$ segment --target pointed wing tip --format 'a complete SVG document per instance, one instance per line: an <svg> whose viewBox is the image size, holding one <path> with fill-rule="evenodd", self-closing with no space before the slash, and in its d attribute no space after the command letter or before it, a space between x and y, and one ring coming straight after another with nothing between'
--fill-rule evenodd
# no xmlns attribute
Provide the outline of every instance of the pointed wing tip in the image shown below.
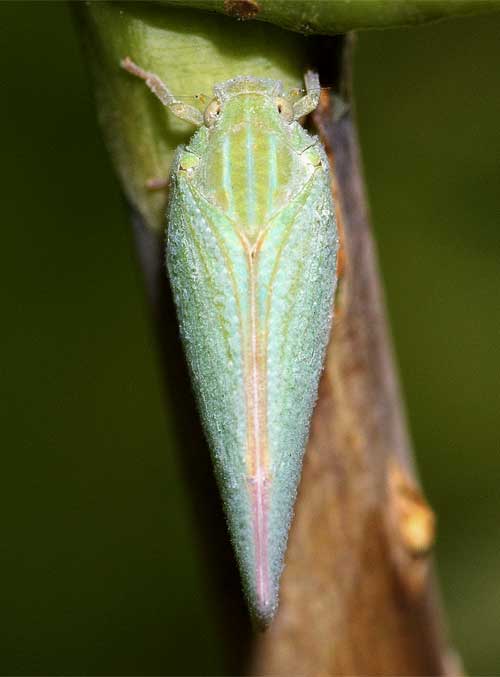
<svg viewBox="0 0 500 677"><path fill-rule="evenodd" d="M249 609L253 625L256 630L265 631L271 624L278 610L279 602L278 594L279 588L279 581L275 581L273 586L264 593L255 590L249 599Z"/></svg>
<svg viewBox="0 0 500 677"><path fill-rule="evenodd" d="M270 603L268 604L253 604L250 610L253 624L258 631L266 631L271 624L277 611L278 605L277 603Z"/></svg>

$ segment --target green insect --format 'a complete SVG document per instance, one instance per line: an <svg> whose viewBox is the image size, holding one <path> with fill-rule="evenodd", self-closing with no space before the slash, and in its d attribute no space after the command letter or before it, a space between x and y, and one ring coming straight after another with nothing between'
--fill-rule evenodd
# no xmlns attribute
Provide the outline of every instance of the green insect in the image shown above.
<svg viewBox="0 0 500 677"><path fill-rule="evenodd" d="M187 145L178 148L170 175L167 220L167 266L178 314L180 330L226 513L229 529L251 613L258 624L267 625L277 609L280 578L308 432L331 325L336 277L337 234L327 158L318 138L310 135L297 121L318 106L320 81L315 73L306 73L306 94L299 99L296 92L286 95L280 81L241 76L214 86L214 97L203 112L176 99L156 75L143 70L127 58L121 65L142 80L171 112L199 127Z"/></svg>

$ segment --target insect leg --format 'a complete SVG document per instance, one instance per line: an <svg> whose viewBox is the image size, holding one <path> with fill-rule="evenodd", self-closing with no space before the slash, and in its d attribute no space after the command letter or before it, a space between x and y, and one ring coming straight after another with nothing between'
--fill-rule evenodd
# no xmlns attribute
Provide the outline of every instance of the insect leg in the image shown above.
<svg viewBox="0 0 500 677"><path fill-rule="evenodd" d="M203 117L200 111L193 107L175 99L175 98L168 88L156 74L143 70L128 57L121 60L121 66L127 71L145 81L148 87L162 103L166 107L176 116L197 126L203 125Z"/></svg>
<svg viewBox="0 0 500 677"><path fill-rule="evenodd" d="M167 178L149 178L146 182L146 188L151 191L157 191L166 189L168 187L169 179Z"/></svg>
<svg viewBox="0 0 500 677"><path fill-rule="evenodd" d="M293 104L294 119L297 120L311 112L316 108L319 102L320 94L320 83L318 74L312 71L308 71L305 75L306 94L303 97Z"/></svg>

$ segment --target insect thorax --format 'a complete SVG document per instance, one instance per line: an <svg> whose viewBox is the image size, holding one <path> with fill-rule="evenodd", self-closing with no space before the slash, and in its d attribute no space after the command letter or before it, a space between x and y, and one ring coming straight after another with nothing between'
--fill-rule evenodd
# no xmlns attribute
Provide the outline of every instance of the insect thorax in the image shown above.
<svg viewBox="0 0 500 677"><path fill-rule="evenodd" d="M200 128L185 151L194 153L200 160L190 175L190 180L197 189L241 228L249 240L253 240L270 221L302 188L321 164L316 142L298 123L285 121L277 108L274 95L256 87L255 91L247 91L252 86L266 81L238 79L231 90L226 88L227 99L221 107L220 117L212 128ZM275 93L277 85L269 80L269 90ZM234 94L236 87L245 88L243 93Z"/></svg>

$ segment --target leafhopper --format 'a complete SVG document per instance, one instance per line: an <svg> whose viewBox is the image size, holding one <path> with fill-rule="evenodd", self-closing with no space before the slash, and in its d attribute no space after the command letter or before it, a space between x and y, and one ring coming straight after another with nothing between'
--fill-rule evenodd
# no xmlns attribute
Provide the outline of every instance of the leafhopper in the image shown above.
<svg viewBox="0 0 500 677"><path fill-rule="evenodd" d="M198 127L187 145L178 147L170 174L167 218L166 255L168 272L176 304L181 335L204 428L207 437L248 604L255 621L267 626L277 609L280 578L306 442L331 325L336 277L337 234L328 162L320 141L301 126L299 120L317 107L320 92L318 76L310 71L305 75L306 94L286 93L280 81L243 76L214 85L214 96L203 113L176 98L157 76L144 70L127 58L121 65L142 80L172 113Z"/></svg>

